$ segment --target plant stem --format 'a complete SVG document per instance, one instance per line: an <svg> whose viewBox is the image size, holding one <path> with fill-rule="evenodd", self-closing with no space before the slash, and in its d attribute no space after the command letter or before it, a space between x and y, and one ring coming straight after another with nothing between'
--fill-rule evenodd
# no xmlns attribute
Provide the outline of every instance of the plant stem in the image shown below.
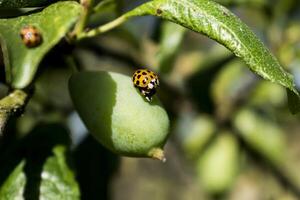
<svg viewBox="0 0 300 200"><path fill-rule="evenodd" d="M67 65L69 66L73 73L75 73L79 71L77 64L73 56L74 55L66 55L65 57L64 55L64 60Z"/></svg>
<svg viewBox="0 0 300 200"><path fill-rule="evenodd" d="M92 9L91 8L93 4L94 0L81 0L80 3L83 7L83 10L77 24L76 25L72 34L74 36L76 36L80 34L84 31L84 27L85 28Z"/></svg>
<svg viewBox="0 0 300 200"><path fill-rule="evenodd" d="M77 36L77 39L80 40L86 38L88 38L93 37L97 35L108 31L118 26L127 21L127 19L128 19L126 15L123 15L118 18L108 23L97 28L91 30L87 32L83 32Z"/></svg>
<svg viewBox="0 0 300 200"><path fill-rule="evenodd" d="M7 123L10 118L11 117L18 114L22 112L28 100L29 96L27 93L21 90L14 90L7 96L0 100L0 136L2 136L5 129Z"/></svg>

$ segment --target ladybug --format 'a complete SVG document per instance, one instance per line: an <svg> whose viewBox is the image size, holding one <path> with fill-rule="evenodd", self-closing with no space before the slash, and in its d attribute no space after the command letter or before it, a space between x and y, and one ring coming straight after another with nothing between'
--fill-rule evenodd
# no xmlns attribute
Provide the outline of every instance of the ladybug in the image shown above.
<svg viewBox="0 0 300 200"><path fill-rule="evenodd" d="M152 100L152 96L156 93L156 89L159 85L159 80L157 75L153 72L149 70L145 69L139 69L135 71L132 77L132 80L135 87L138 88L141 93L146 99L146 100L150 102Z"/></svg>
<svg viewBox="0 0 300 200"><path fill-rule="evenodd" d="M26 46L26 47L31 48L36 47L41 44L42 40L42 36L41 34L36 27L32 26L26 26L22 28L20 32L20 36L23 42Z"/></svg>

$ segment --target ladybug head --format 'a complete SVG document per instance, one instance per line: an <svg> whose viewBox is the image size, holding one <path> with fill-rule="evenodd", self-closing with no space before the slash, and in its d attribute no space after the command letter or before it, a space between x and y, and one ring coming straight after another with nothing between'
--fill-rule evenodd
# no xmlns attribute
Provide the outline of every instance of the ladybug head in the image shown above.
<svg viewBox="0 0 300 200"><path fill-rule="evenodd" d="M147 101L151 102L152 101L152 97L156 92L155 88L151 89L152 90L140 88L140 91L143 96L144 96Z"/></svg>

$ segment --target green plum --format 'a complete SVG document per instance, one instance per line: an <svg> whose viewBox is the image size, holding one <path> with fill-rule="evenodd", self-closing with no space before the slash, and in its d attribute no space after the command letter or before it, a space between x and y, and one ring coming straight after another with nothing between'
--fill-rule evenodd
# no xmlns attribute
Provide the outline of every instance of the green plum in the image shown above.
<svg viewBox="0 0 300 200"><path fill-rule="evenodd" d="M70 94L75 107L86 126L91 133L103 146L120 155L136 157L152 157L163 161L165 160L164 153L162 149L166 141L169 130L169 119L167 114L157 97L154 97L152 101L148 102L133 85L131 77L113 72L97 71L99 72L80 72L75 74L70 78L69 85Z"/></svg>
<svg viewBox="0 0 300 200"><path fill-rule="evenodd" d="M206 191L212 194L222 194L230 189L236 178L238 172L239 164L239 157L238 142L232 132L226 131L217 132L217 136L213 142L199 159L197 162L197 172L199 180Z"/></svg>

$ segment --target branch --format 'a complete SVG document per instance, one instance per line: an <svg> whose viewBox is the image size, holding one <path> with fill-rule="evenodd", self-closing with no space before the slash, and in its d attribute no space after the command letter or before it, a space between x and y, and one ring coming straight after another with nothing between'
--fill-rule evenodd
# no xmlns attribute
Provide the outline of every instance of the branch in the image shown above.
<svg viewBox="0 0 300 200"><path fill-rule="evenodd" d="M19 114L22 113L25 106L28 100L29 95L25 92L21 90L14 90L7 96L0 100L0 138L3 134L7 123L11 117Z"/></svg>
<svg viewBox="0 0 300 200"><path fill-rule="evenodd" d="M91 8L94 2L94 0L80 0L81 5L83 6L83 10L80 17L78 22L75 27L72 35L75 36L76 36L82 33L84 29L85 28L87 23L92 10Z"/></svg>
<svg viewBox="0 0 300 200"><path fill-rule="evenodd" d="M125 15L123 15L108 23L94 29L92 29L86 32L82 32L82 33L78 35L77 39L80 40L86 38L94 37L102 33L104 33L112 29L113 29L122 24L128 20L128 17Z"/></svg>

